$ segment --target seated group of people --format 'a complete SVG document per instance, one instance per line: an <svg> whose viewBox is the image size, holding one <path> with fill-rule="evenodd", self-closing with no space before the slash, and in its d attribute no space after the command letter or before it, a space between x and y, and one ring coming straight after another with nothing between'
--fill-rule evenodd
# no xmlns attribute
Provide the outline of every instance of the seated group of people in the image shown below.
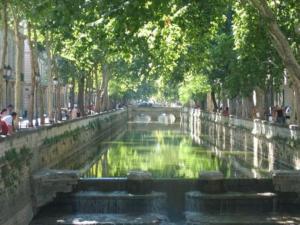
<svg viewBox="0 0 300 225"><path fill-rule="evenodd" d="M2 109L0 113L0 134L3 135L9 135L13 134L14 130L14 122L17 116L17 113L15 112L10 112L9 109L5 109L7 108L3 109Z"/></svg>

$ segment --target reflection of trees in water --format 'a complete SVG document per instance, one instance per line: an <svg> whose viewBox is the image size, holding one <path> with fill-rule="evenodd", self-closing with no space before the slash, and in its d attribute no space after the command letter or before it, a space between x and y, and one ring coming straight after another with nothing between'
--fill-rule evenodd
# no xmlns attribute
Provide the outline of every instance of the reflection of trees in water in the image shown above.
<svg viewBox="0 0 300 225"><path fill-rule="evenodd" d="M209 151L199 146L194 146L191 138L184 136L179 132L169 131L158 131L146 132L133 132L124 136L124 142L119 141L115 143L112 143L108 150L90 170L87 176L98 177L104 176L113 177L125 176L129 170L136 169L146 170L152 172L154 177L171 177L194 178L198 177L199 171L216 170L221 170L226 176L230 176L231 165L221 160ZM138 139L142 142L137 142Z"/></svg>
<svg viewBox="0 0 300 225"><path fill-rule="evenodd" d="M107 156L107 152L108 151L104 152L101 158L102 173L102 177L107 177L108 175L108 163Z"/></svg>
<svg viewBox="0 0 300 225"><path fill-rule="evenodd" d="M251 131L237 127L230 127L204 120L195 120L196 127L193 127L192 132L193 139L198 143L206 145L215 152L222 158L227 161L232 161L234 167L234 171L240 171L240 173L247 174L248 177L267 177L271 175L270 172L280 169L295 169L300 168L299 160L298 145L291 146L288 140L278 138L272 139L268 139L258 136L253 135Z"/></svg>

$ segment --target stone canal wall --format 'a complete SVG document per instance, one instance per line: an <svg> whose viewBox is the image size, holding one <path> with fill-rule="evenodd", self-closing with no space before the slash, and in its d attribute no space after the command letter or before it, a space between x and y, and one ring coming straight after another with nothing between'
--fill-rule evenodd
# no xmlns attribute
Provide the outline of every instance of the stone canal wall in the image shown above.
<svg viewBox="0 0 300 225"><path fill-rule="evenodd" d="M195 109L184 109L183 118L185 128L192 136L195 142L204 145L208 145L217 156L226 160L239 172L238 176L252 177L257 178L263 177L270 172L275 170L296 169L300 169L300 131L298 127L294 125L286 126L281 126L263 121L257 120L252 121L239 119L234 117L225 117L218 114L211 114ZM231 158L226 156L227 152L236 153ZM250 167L255 168L249 173L244 167Z"/></svg>
<svg viewBox="0 0 300 225"><path fill-rule="evenodd" d="M37 207L34 199L32 198L33 192L32 175L46 168L53 168L60 163L78 151L83 150L85 146L106 137L110 135L127 122L127 110L120 110L80 119L69 121L51 126L18 133L10 137L0 139L0 225L25 225L29 223L33 216Z"/></svg>
<svg viewBox="0 0 300 225"><path fill-rule="evenodd" d="M275 138L298 140L300 139L300 127L294 124L286 125L281 125L263 120L258 119L250 120L241 119L234 116L223 116L219 113L210 113L197 109L193 109L183 108L184 115L183 113L184 117L187 121L187 117L188 117L194 120L199 119L212 122L226 126L231 127L243 128L246 129L255 135L264 137L268 139Z"/></svg>

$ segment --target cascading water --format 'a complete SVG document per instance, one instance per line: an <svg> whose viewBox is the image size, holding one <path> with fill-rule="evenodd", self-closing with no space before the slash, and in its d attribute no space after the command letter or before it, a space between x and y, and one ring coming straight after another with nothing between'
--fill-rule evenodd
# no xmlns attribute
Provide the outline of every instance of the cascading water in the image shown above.
<svg viewBox="0 0 300 225"><path fill-rule="evenodd" d="M75 213L160 213L164 213L166 206L166 194L162 193L154 192L148 194L140 195L136 195L130 194L126 192L110 192L108 193L96 191L83 191L77 193L73 195L73 209Z"/></svg>
<svg viewBox="0 0 300 225"><path fill-rule="evenodd" d="M258 213L272 212L276 211L276 204L277 198L276 194L272 193L242 193L230 192L219 194L210 194L202 193L198 191L195 191L186 193L186 211L195 212L214 213L218 214L235 213L253 212Z"/></svg>

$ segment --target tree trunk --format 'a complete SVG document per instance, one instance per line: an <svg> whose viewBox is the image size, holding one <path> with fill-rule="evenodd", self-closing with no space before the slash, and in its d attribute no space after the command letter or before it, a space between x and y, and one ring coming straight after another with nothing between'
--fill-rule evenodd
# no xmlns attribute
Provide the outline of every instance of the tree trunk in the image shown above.
<svg viewBox="0 0 300 225"><path fill-rule="evenodd" d="M236 115L237 110L235 109L237 109L236 104L236 98L230 98L229 100L229 104L228 108L229 106L229 111L230 115Z"/></svg>
<svg viewBox="0 0 300 225"><path fill-rule="evenodd" d="M242 106L241 104L242 110L242 118L247 119L251 119L253 116L253 96L251 95L247 97L244 97L242 100Z"/></svg>
<svg viewBox="0 0 300 225"><path fill-rule="evenodd" d="M56 95L57 95L56 99L57 99L56 105L56 109L57 119L58 121L62 121L62 114L61 110L62 106L61 101L62 103L61 99L62 101L61 94L61 84L58 84L57 86L57 90Z"/></svg>
<svg viewBox="0 0 300 225"><path fill-rule="evenodd" d="M13 14L14 18L14 30L15 46L16 50L15 67L15 91L14 89L15 99L14 97L15 103L14 101L15 113L16 111L18 115L21 115L21 76L22 58L21 39L20 33L19 30L19 24L20 20L18 16L15 14Z"/></svg>
<svg viewBox="0 0 300 225"><path fill-rule="evenodd" d="M78 84L78 108L81 116L84 116L85 111L84 110L84 92L85 82L85 78L83 74L81 74L80 77Z"/></svg>
<svg viewBox="0 0 300 225"><path fill-rule="evenodd" d="M39 115L41 123L41 125L45 124L45 120L44 113L45 112L44 105L44 91L42 87L40 86L42 85L39 85L38 90L39 102L40 106Z"/></svg>
<svg viewBox="0 0 300 225"><path fill-rule="evenodd" d="M95 110L95 111L99 113L100 111L100 105L101 101L100 100L101 90L101 86L99 84L99 78L98 69L98 65L96 65L95 68L95 78L96 94Z"/></svg>
<svg viewBox="0 0 300 225"><path fill-rule="evenodd" d="M55 87L54 85L54 116L55 122L56 122L61 119L61 115L60 98L60 90L59 75L58 70L57 61L53 56L52 61L52 75L57 79L57 83Z"/></svg>
<svg viewBox="0 0 300 225"><path fill-rule="evenodd" d="M72 109L74 108L75 98L75 86L76 84L74 76L72 79L72 87L70 89L70 108Z"/></svg>
<svg viewBox="0 0 300 225"><path fill-rule="evenodd" d="M300 85L298 82L298 85L295 81L295 83L293 83L294 96L293 101L292 113L291 118L291 122L293 122L297 121L299 125L300 119L300 103L299 105L300 99L300 88L299 90Z"/></svg>
<svg viewBox="0 0 300 225"><path fill-rule="evenodd" d="M243 116L243 110L242 105L243 101L242 97L238 96L237 98L236 96L236 102L235 100L236 108L236 115L238 118L242 118Z"/></svg>
<svg viewBox="0 0 300 225"><path fill-rule="evenodd" d="M218 105L216 99L215 91L212 90L211 93L211 97L213 104L214 107L213 112L217 112L218 108Z"/></svg>
<svg viewBox="0 0 300 225"><path fill-rule="evenodd" d="M252 4L259 12L262 17L264 17L265 21L268 25L268 31L272 37L272 41L279 55L282 59L285 66L289 73L292 77L296 77L299 81L300 79L300 66L297 61L295 56L290 46L286 37L281 30L272 11L265 0L249 0Z"/></svg>
<svg viewBox="0 0 300 225"><path fill-rule="evenodd" d="M41 124L44 124L45 120L44 119L44 107L43 96L43 92L41 86L41 82L42 82L41 78L42 78L39 70L38 57L38 50L37 45L38 41L37 38L37 34L36 29L33 30L34 34L34 44L35 42L34 49L34 64L35 68L36 84L36 110L36 119L40 118ZM37 76L39 76L39 80L37 80Z"/></svg>
<svg viewBox="0 0 300 225"><path fill-rule="evenodd" d="M51 48L50 43L49 37L49 33L47 32L46 31L45 39L47 58L47 75L48 79L47 90L47 95L48 97L47 102L47 106L49 122L52 123L54 119L53 106L53 97L54 97L53 93L54 91L53 86L52 67L53 63L52 62L53 59L50 48Z"/></svg>
<svg viewBox="0 0 300 225"><path fill-rule="evenodd" d="M31 66L31 87L30 96L29 107L28 111L29 127L33 127L34 109L34 104L35 91L36 83L35 76L35 72L34 53L34 49L32 39L32 29L31 24L32 23L28 22L28 38L30 50Z"/></svg>
<svg viewBox="0 0 300 225"><path fill-rule="evenodd" d="M290 46L286 36L282 32L272 11L265 0L249 0L255 8L259 11L260 15L264 18L268 25L267 28L272 40L272 41L288 72L288 74L291 79L295 84L297 90L300 90L300 66ZM300 123L300 119L298 116L297 121L298 125ZM296 114L299 114L298 110Z"/></svg>
<svg viewBox="0 0 300 225"><path fill-rule="evenodd" d="M110 108L109 107L108 90L109 76L108 66L105 64L103 65L102 66L102 81L101 86L100 103L100 110L102 111L106 111Z"/></svg>
<svg viewBox="0 0 300 225"><path fill-rule="evenodd" d="M3 34L2 47L1 68L0 66L0 105L1 109L6 107L7 106L7 102L3 99L6 99L6 94L2 94L6 92L4 91L3 90L3 83L2 85L3 80L4 79L2 79L5 74L4 73L4 69L6 61L7 54L8 38L8 28L7 5L7 0L3 0L2 17Z"/></svg>
<svg viewBox="0 0 300 225"><path fill-rule="evenodd" d="M256 97L256 111L257 115L256 115L258 118L263 120L266 119L265 116L264 117L266 111L265 106L265 93L261 88L257 88L255 89Z"/></svg>

